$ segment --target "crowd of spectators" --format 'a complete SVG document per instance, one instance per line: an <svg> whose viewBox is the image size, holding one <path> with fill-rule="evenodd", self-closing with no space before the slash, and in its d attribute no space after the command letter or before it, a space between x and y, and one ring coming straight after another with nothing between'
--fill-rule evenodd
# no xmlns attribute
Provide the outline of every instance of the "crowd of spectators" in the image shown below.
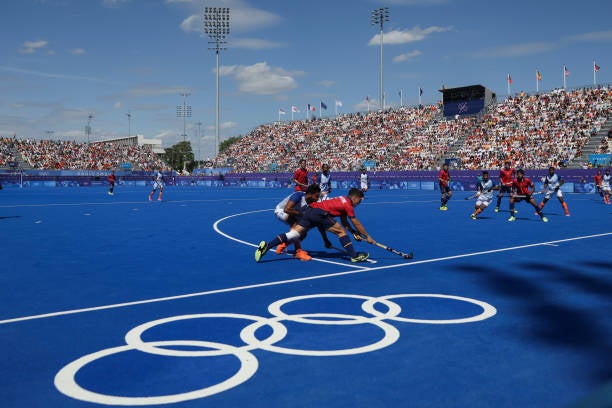
<svg viewBox="0 0 612 408"><path fill-rule="evenodd" d="M533 95L520 94L490 106L484 114L445 118L440 105L405 107L373 112L345 114L336 117L275 123L260 126L230 146L215 159L215 167L230 167L237 173L280 171L294 171L300 159L306 159L309 168L318 168L325 162L335 171L349 171L358 169L366 163L372 163L377 170L429 170L438 168L444 158L456 158L457 167L468 169L499 168L504 160L510 159L515 167L534 168L546 168L551 165L568 165L581 154L581 150L587 141L598 132L612 112L612 92L607 86L567 91L559 90ZM16 151L34 169L74 169L109 170L117 168L126 163L139 170L168 169L167 165L147 148L106 143L80 143L64 141L1 138L0 143L0 167L15 159ZM597 149L602 153L611 152L611 139L607 138Z"/></svg>
<svg viewBox="0 0 612 408"><path fill-rule="evenodd" d="M325 161L333 170L348 171L360 168L364 162L376 162L376 170L423 170L435 168L438 163L467 130L474 126L476 118L466 117L455 120L445 120L438 105L415 107L403 107L382 112L346 114L333 118L314 119L310 121L296 121L260 126L232 145L217 158L217 163L228 163L237 173L281 170L285 171L297 168L298 161L303 158L307 160L309 167L318 168Z"/></svg>
<svg viewBox="0 0 612 408"><path fill-rule="evenodd" d="M0 140L0 165L5 165L8 160L16 160L17 152L25 162L33 169L72 170L110 170L120 168L123 163L130 163L132 169L149 171L155 169L167 169L167 165L154 154L149 148L138 146L132 146L101 142L91 143L79 143L71 141L4 138Z"/></svg>
<svg viewBox="0 0 612 408"><path fill-rule="evenodd" d="M305 158L311 168L318 168L323 161L327 163L336 171L354 170L362 166L364 162L374 161L377 170L424 170L438 168L443 158L450 156L458 158L458 167L467 169L498 168L505 159L510 159L516 167L545 168L551 165L567 165L580 156L582 148L592 135L598 132L608 116L612 113L612 93L607 87L567 91L560 90L534 95L521 94L491 106L484 115L444 118L439 106L408 107L364 114L349 114L309 121L295 121L260 126L231 146L217 158L217 164L228 164L237 173L281 170L285 171L297 168L299 158Z"/></svg>
<svg viewBox="0 0 612 408"><path fill-rule="evenodd" d="M596 135L612 112L612 92L605 88L594 88L569 91L558 90L538 95L519 95L508 99L492 107L466 139L457 153L464 168L472 169L500 167L505 159L510 159L516 167L533 168L542 168L551 165L567 165L581 155L581 149L590 138Z"/></svg>

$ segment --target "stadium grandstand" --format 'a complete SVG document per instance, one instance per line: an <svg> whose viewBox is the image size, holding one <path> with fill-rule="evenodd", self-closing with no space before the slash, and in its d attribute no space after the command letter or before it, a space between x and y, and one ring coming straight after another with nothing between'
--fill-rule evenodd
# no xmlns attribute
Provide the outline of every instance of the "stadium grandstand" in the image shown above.
<svg viewBox="0 0 612 408"><path fill-rule="evenodd" d="M517 167L540 169L550 166L579 168L608 163L612 147L612 91L608 85L571 90L560 89L536 94L519 93L500 102L491 97L477 113L444 115L444 104L412 107L400 107L382 111L343 114L336 117L292 121L260 125L217 156L212 166L237 173L287 172L297 168L299 159L306 158L309 168L317 169L325 161L333 171L355 171L364 166L380 171L436 170L444 162L450 162L455 169L496 169L508 158ZM161 160L161 140L146 140L142 135L88 143L78 143L69 141L5 138L0 138L0 168L8 168L11 163L19 163L22 169L49 170L107 170L123 168L146 171L156 168L171 169Z"/></svg>

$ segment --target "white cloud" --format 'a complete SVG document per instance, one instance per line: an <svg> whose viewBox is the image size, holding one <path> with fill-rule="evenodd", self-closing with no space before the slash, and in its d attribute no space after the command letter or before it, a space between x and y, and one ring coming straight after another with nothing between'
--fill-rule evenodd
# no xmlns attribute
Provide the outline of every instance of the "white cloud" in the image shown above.
<svg viewBox="0 0 612 408"><path fill-rule="evenodd" d="M575 35L567 37L568 40L575 41L583 41L587 42L596 41L612 41L612 31L600 31L598 32L592 32Z"/></svg>
<svg viewBox="0 0 612 408"><path fill-rule="evenodd" d="M387 45L395 45L421 41L430 35L435 33L446 32L452 30L452 27L443 27L433 26L423 29L417 26L409 30L394 30L383 34L383 42ZM380 45L380 33L378 33L369 41L368 45Z"/></svg>
<svg viewBox="0 0 612 408"><path fill-rule="evenodd" d="M281 16L267 11L249 7L239 7L230 9L230 32L242 32L255 31L264 28L276 25L281 21ZM181 22L180 27L185 32L203 32L203 19L201 10L197 9L195 14L191 14Z"/></svg>
<svg viewBox="0 0 612 408"><path fill-rule="evenodd" d="M121 107L121 102L118 101L114 103L113 106L114 109L120 109Z"/></svg>
<svg viewBox="0 0 612 408"><path fill-rule="evenodd" d="M422 52L418 50L415 50L410 52L398 55L394 57L393 58L393 62L403 62L416 59L418 57L423 54L422 53Z"/></svg>
<svg viewBox="0 0 612 408"><path fill-rule="evenodd" d="M295 71L291 72L280 68L270 66L265 62L260 62L250 66L238 65L220 67L219 75L230 77L238 82L238 89L242 92L252 94L271 95L291 90L297 88L297 83L294 77L304 73L300 71Z"/></svg>
<svg viewBox="0 0 612 408"><path fill-rule="evenodd" d="M44 40L41 40L37 41L27 41L23 43L22 48L18 51L21 53L26 54L30 54L35 52L40 49L45 47L48 45L48 41Z"/></svg>
<svg viewBox="0 0 612 408"><path fill-rule="evenodd" d="M280 43L262 39L250 38L233 38L228 41L229 43L228 45L233 48L245 49L254 50L260 50L278 48L284 47L287 45Z"/></svg>
<svg viewBox="0 0 612 408"><path fill-rule="evenodd" d="M72 49L66 51L69 53L75 55L80 55L85 54L85 50L81 48L76 48Z"/></svg>

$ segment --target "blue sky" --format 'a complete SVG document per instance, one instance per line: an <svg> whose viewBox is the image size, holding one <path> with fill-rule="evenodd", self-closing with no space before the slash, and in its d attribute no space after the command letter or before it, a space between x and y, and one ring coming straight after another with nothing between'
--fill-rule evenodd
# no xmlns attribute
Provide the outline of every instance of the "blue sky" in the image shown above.
<svg viewBox="0 0 612 408"><path fill-rule="evenodd" d="M321 100L328 106L323 116L335 115L335 101L341 101L340 113L365 111L379 103L379 27L370 24L371 10L389 6L390 21L384 27L383 65L386 106L399 106L401 89L404 105L418 104L418 88L423 88L422 103L427 104L439 101L441 85L448 87L482 84L495 92L501 100L508 93L507 74L512 76L511 92L536 91L536 69L541 72L540 91L563 87L563 65L570 71L565 83L568 88L593 84L593 60L599 67L597 84L612 83L612 2L606 0L573 2L519 0L500 2L476 0L311 0L305 1L235 0L5 0L0 3L0 136L87 140L84 129L92 113L93 140L137 134L162 139L165 148L183 139L183 119L177 117L176 107L183 104L181 93L188 92L187 104L192 107L192 117L186 120L187 134L195 151L202 157L212 156L215 148L215 55L202 31L202 10L206 6L231 8L231 32L227 39L229 48L220 55L220 86L221 90L220 139L245 134L261 124L279 119L279 109L286 110L281 119L290 120L292 105L301 110L293 118L304 118L307 104L315 105L318 117ZM199 139L197 122L201 122Z"/></svg>

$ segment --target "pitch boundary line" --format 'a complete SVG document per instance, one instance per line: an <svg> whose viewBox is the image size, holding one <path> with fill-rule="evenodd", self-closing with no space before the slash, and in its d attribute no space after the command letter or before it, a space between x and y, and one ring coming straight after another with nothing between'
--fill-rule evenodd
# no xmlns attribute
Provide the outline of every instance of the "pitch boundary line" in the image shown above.
<svg viewBox="0 0 612 408"><path fill-rule="evenodd" d="M61 311L29 316L0 320L0 325L32 320L104 310L169 301L216 294L234 292L252 289L288 284L313 280L337 277L387 269L433 263L449 260L465 258L495 253L512 251L522 249L580 240L598 238L612 236L612 232L602 233L568 238L496 249L456 255L385 266L374 267L348 271L284 280L260 283L235 287L157 298L92 307Z"/></svg>

